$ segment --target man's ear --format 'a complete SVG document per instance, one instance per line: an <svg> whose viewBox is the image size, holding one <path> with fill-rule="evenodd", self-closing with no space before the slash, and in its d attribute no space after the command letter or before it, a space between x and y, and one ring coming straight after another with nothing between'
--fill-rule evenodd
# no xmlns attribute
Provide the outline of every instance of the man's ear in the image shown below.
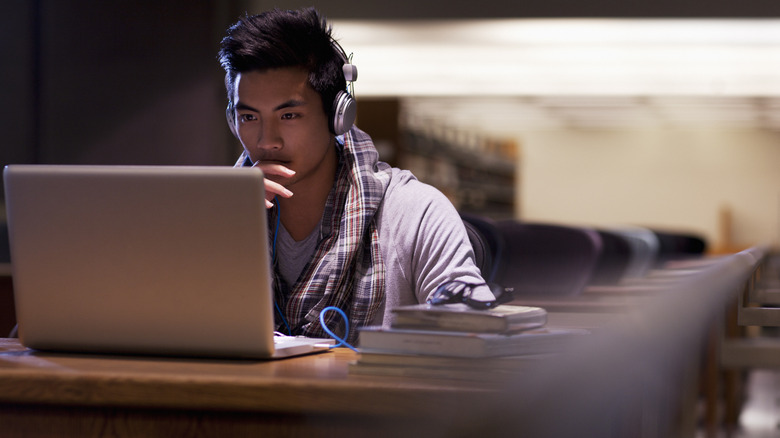
<svg viewBox="0 0 780 438"><path fill-rule="evenodd" d="M237 138L238 138L237 128L236 127L235 122L234 111L231 104L226 109L226 117L228 125L233 135Z"/></svg>

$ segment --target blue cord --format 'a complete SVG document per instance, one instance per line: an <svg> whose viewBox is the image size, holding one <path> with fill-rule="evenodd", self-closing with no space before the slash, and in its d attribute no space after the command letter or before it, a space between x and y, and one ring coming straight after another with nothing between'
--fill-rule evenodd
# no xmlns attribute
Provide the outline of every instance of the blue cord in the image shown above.
<svg viewBox="0 0 780 438"><path fill-rule="evenodd" d="M277 238L280 222L280 206L276 197L274 197L274 202L277 207L276 222L273 240L272 247L272 262L275 262L276 248L276 244Z"/></svg>
<svg viewBox="0 0 780 438"><path fill-rule="evenodd" d="M280 222L280 206L276 197L274 197L274 202L277 207L276 222L273 240L272 247L272 264L275 263L276 255L276 243ZM284 314L275 299L274 301L274 305L285 326L287 329L288 335L292 335L292 331L287 320L286 321Z"/></svg>
<svg viewBox="0 0 780 438"><path fill-rule="evenodd" d="M287 329L288 335L292 336L292 332L288 322L287 321L278 304L279 303L274 302L275 307Z"/></svg>
<svg viewBox="0 0 780 438"><path fill-rule="evenodd" d="M339 342L339 343L332 346L329 348L334 348L342 346L346 346L352 350L359 353L359 351L345 340L349 333L349 322L347 316L344 311L337 307L333 306L330 306L325 308L321 311L319 316L321 325L325 332L333 338ZM325 322L324 315L329 311L335 311L341 315L345 322L345 334L343 339L337 335L328 328Z"/></svg>

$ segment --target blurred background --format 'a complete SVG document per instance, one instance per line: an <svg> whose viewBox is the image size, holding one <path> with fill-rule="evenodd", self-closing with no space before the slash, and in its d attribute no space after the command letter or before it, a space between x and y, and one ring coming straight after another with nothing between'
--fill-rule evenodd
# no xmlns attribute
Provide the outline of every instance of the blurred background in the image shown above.
<svg viewBox="0 0 780 438"><path fill-rule="evenodd" d="M201 0L193 1L1 0L0 5L0 163L160 164L165 165L232 165L239 152L238 142L231 136L224 119L224 74L215 58L224 30L245 12L254 13L273 7L294 8L313 4L334 23L335 34L360 70L355 92L359 105L358 125L374 137L383 160L410 170L448 195L460 210L502 219L598 226L629 225L688 231L705 237L712 252L735 251L759 243L778 244L780 209L780 5L776 1L728 2L662 0L651 2L549 0L544 2L469 1L427 2L404 0L390 2Z"/></svg>

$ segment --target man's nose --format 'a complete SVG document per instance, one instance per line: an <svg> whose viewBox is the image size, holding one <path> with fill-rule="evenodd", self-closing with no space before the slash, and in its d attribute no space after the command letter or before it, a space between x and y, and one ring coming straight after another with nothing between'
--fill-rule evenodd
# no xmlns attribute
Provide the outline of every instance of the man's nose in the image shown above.
<svg viewBox="0 0 780 438"><path fill-rule="evenodd" d="M283 145L278 125L273 122L264 122L261 127L257 141L257 148L266 150L281 149Z"/></svg>

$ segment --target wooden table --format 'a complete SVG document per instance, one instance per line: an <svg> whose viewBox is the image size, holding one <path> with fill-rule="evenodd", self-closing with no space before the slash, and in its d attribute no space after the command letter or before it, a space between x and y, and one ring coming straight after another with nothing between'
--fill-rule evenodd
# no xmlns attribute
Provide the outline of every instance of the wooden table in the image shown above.
<svg viewBox="0 0 780 438"><path fill-rule="evenodd" d="M171 438L181 436L302 436L415 436L423 432L435 437L451 417L463 415L463 405L481 404L494 393L473 383L349 375L348 363L356 359L357 354L345 348L315 355L274 361L221 360L124 356L74 355L33 352L21 346L16 339L0 339L0 428L2 437L25 436L134 436Z"/></svg>

